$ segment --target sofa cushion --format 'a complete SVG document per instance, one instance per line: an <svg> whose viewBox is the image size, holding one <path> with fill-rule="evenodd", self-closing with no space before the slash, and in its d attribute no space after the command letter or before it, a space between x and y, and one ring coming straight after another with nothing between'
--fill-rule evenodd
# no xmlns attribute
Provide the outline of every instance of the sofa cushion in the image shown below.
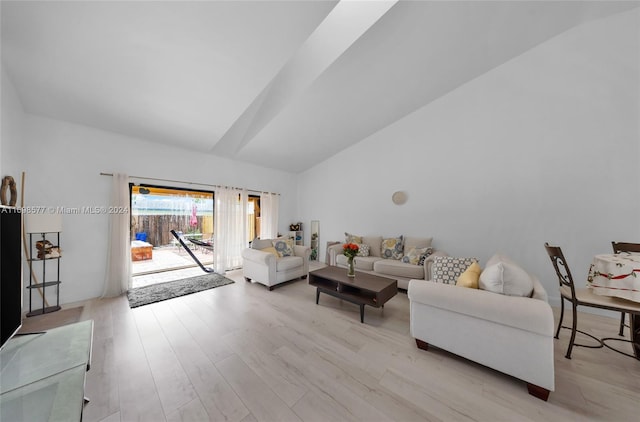
<svg viewBox="0 0 640 422"><path fill-rule="evenodd" d="M432 282L455 285L459 276L474 262L478 262L476 258L460 258L444 256L435 256L431 269Z"/></svg>
<svg viewBox="0 0 640 422"><path fill-rule="evenodd" d="M423 248L413 248L408 251L402 258L401 262L416 265L424 265L424 261L426 257L430 255L433 251L433 249L429 247Z"/></svg>
<svg viewBox="0 0 640 422"><path fill-rule="evenodd" d="M415 279L424 279L425 272L423 266L414 265L391 259L379 259L373 263L373 270L381 275Z"/></svg>
<svg viewBox="0 0 640 422"><path fill-rule="evenodd" d="M533 290L533 279L526 271L513 262L507 261L502 261L486 267L480 276L479 283L479 289L510 296L516 296L531 297Z"/></svg>
<svg viewBox="0 0 640 422"><path fill-rule="evenodd" d="M389 238L383 239L382 243L381 252L381 256L386 259L393 259L398 260L402 258L403 254L403 246L404 248L403 240L403 236L401 235L396 238Z"/></svg>
<svg viewBox="0 0 640 422"><path fill-rule="evenodd" d="M285 257L294 255L293 245L293 241L290 239L274 239L272 242L273 246L281 257Z"/></svg>
<svg viewBox="0 0 640 422"><path fill-rule="evenodd" d="M286 256L276 260L276 272L284 271L292 269L297 269L303 266L303 257L295 256Z"/></svg>
<svg viewBox="0 0 640 422"><path fill-rule="evenodd" d="M361 243L357 244L359 248L357 255L358 256L362 257L366 257L370 255L370 246L364 243Z"/></svg>
<svg viewBox="0 0 640 422"><path fill-rule="evenodd" d="M415 237L405 236L404 239L404 252L409 251L414 248L418 249L423 248L432 247L432 237Z"/></svg>
<svg viewBox="0 0 640 422"><path fill-rule="evenodd" d="M382 237L380 236L362 236L362 243L369 245L370 249L370 256L381 257L381 253Z"/></svg>
<svg viewBox="0 0 640 422"><path fill-rule="evenodd" d="M479 278L482 270L480 266L477 262L473 262L457 279L456 286L478 289L479 287Z"/></svg>

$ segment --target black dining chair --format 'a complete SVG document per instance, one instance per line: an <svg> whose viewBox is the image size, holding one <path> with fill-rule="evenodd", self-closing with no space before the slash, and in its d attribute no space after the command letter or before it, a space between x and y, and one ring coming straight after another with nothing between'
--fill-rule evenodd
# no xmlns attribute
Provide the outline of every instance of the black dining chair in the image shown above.
<svg viewBox="0 0 640 422"><path fill-rule="evenodd" d="M640 243L618 242L612 241L612 247L615 254L618 254L622 252L633 252L640 253ZM624 335L625 319L625 313L621 313L621 318L620 322L619 335L622 336Z"/></svg>
<svg viewBox="0 0 640 422"><path fill-rule="evenodd" d="M555 336L555 338L559 338L560 328L571 329L571 337L565 358L571 359L572 347L577 346L591 348L601 348L604 346L619 353L636 358L638 357L616 349L606 344L605 341L610 340L629 342L629 340L616 338L598 338L588 333L577 329L577 312L578 306L583 306L604 309L617 312L628 313L636 315L640 314L640 304L636 304L632 302L612 297L596 295L588 288L576 288L567 262L560 247L550 245L545 243L545 248L550 258L559 282L561 298L561 312ZM571 303L573 316L572 327L562 326L564 314L564 301ZM598 345L588 345L575 343L575 338L577 331L597 341Z"/></svg>

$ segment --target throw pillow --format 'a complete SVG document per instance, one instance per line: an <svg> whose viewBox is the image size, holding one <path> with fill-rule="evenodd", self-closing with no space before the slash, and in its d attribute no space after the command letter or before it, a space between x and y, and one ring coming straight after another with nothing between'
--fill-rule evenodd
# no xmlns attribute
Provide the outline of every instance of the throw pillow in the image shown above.
<svg viewBox="0 0 640 422"><path fill-rule="evenodd" d="M381 257L381 252L382 236L363 236L363 243L370 247L370 256L377 257Z"/></svg>
<svg viewBox="0 0 640 422"><path fill-rule="evenodd" d="M358 236L345 232L345 243L354 243L359 244L363 242L362 237L363 236Z"/></svg>
<svg viewBox="0 0 640 422"><path fill-rule="evenodd" d="M280 257L290 256L294 256L293 245L293 239L274 239L272 242L275 249Z"/></svg>
<svg viewBox="0 0 640 422"><path fill-rule="evenodd" d="M381 252L382 258L400 260L403 255L403 237L401 234L398 238L393 238L383 239L381 248Z"/></svg>
<svg viewBox="0 0 640 422"><path fill-rule="evenodd" d="M360 243L362 244L358 244L359 250L356 256L367 257L370 255L370 249L369 245Z"/></svg>
<svg viewBox="0 0 640 422"><path fill-rule="evenodd" d="M477 262L473 262L457 279L456 286L478 289L479 287L479 280L482 270L480 266Z"/></svg>
<svg viewBox="0 0 640 422"><path fill-rule="evenodd" d="M268 247L272 247L273 246L272 241L274 239L261 239L257 238L253 240L251 244L251 248L260 250Z"/></svg>
<svg viewBox="0 0 640 422"><path fill-rule="evenodd" d="M432 264L432 281L439 283L449 284L453 284L455 285L458 278L470 265L478 260L475 258L460 258L452 257L436 256Z"/></svg>
<svg viewBox="0 0 640 422"><path fill-rule="evenodd" d="M508 261L500 261L486 268L480 275L479 284L480 289L510 296L515 296L530 297L533 292L533 282L530 275L516 264Z"/></svg>
<svg viewBox="0 0 640 422"><path fill-rule="evenodd" d="M422 260L422 265L424 265L424 260L428 255L432 253L432 248L412 248L409 252L402 257L402 263L408 263L414 265L419 265L421 258Z"/></svg>
<svg viewBox="0 0 640 422"><path fill-rule="evenodd" d="M277 251L275 247L271 246L272 247L269 247L261 249L260 250L264 252L271 253L277 258L281 257L280 256Z"/></svg>
<svg viewBox="0 0 640 422"><path fill-rule="evenodd" d="M418 264L420 266L424 266L426 258L428 258L432 253L433 255L433 248L429 247L425 253L420 256Z"/></svg>

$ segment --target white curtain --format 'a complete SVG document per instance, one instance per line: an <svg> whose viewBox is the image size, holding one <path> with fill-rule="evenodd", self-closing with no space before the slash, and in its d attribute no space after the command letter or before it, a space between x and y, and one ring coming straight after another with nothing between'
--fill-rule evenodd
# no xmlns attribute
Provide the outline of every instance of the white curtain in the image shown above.
<svg viewBox="0 0 640 422"><path fill-rule="evenodd" d="M213 266L217 273L223 274L228 270L241 267L242 263L242 250L248 246L247 233L247 191L222 187L215 190L214 221L214 246L213 250L214 258Z"/></svg>
<svg viewBox="0 0 640 422"><path fill-rule="evenodd" d="M276 238L278 233L278 223L279 201L279 195L271 193L262 193L260 196L260 213L261 217L260 226L260 239L269 239Z"/></svg>
<svg viewBox="0 0 640 422"><path fill-rule="evenodd" d="M131 273L130 216L129 179L126 174L114 173L112 183L111 195L109 203L109 206L119 210L125 209L129 211L125 213L112 212L108 215L109 221L107 264L105 282L102 297L112 297L117 296L127 291L130 287Z"/></svg>

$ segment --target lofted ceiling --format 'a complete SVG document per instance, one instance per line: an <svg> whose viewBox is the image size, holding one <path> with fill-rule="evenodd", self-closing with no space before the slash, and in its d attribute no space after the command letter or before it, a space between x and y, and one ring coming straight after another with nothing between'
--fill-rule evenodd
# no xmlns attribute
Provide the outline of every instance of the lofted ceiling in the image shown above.
<svg viewBox="0 0 640 422"><path fill-rule="evenodd" d="M639 2L589 1L200 1L75 1L1 1L1 64L17 90L25 111L139 138L292 172L303 171L387 126L471 80L576 25L637 7Z"/></svg>

